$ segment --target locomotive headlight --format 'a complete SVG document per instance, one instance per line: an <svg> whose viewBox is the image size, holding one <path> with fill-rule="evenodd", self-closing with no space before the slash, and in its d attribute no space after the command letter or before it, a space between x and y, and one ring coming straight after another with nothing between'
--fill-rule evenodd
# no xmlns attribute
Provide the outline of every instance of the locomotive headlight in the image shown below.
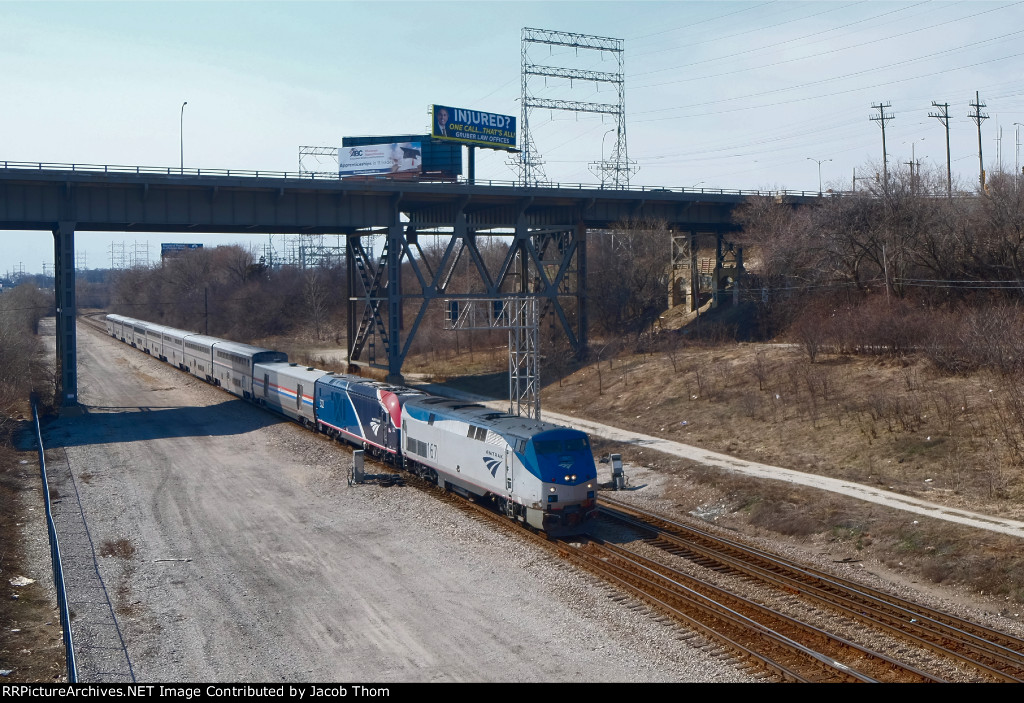
<svg viewBox="0 0 1024 703"><path fill-rule="evenodd" d="M588 489L593 488L593 484L592 483L588 483L587 486Z"/></svg>
<svg viewBox="0 0 1024 703"><path fill-rule="evenodd" d="M549 491L550 493L554 493L556 490L556 488L554 487L549 487Z"/></svg>
<svg viewBox="0 0 1024 703"><path fill-rule="evenodd" d="M570 476L568 475L567 474L564 478L565 481L568 482L570 481Z"/></svg>
<svg viewBox="0 0 1024 703"><path fill-rule="evenodd" d="M574 482L577 478L577 475L572 475L571 478Z"/></svg>

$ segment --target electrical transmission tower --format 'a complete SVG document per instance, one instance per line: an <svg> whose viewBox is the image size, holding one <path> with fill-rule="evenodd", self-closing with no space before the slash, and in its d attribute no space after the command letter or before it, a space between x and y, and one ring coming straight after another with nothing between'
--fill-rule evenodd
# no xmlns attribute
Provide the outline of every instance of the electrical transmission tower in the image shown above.
<svg viewBox="0 0 1024 703"><path fill-rule="evenodd" d="M929 113L929 117L937 118L944 125L946 132L947 170L947 191L948 197L951 197L951 166L950 145L949 122L950 118L949 113L949 103L943 103L941 104L933 101L931 106L942 109L942 113Z"/></svg>
<svg viewBox="0 0 1024 703"><path fill-rule="evenodd" d="M883 159L883 187L888 191L887 161L887 157L885 139L885 125L888 120L894 119L894 114L885 112L885 109L891 107L891 103L883 103L872 105L872 109L879 110L879 116L870 116L870 119L879 123L882 131Z"/></svg>
<svg viewBox="0 0 1024 703"><path fill-rule="evenodd" d="M530 128L530 113L537 108L613 116L615 121L616 143L609 156L605 159L602 146L602 161L590 164L600 176L602 185L609 182L615 189L628 186L631 174L636 171L635 162L629 161L626 140L624 55L623 40L611 38L550 30L522 28L521 82L522 86L521 151L517 159L509 164L518 169L518 180L523 186L534 185L547 180ZM571 88L573 81L593 82L598 86L609 83L615 90L616 101L604 103L542 98L534 94L533 85L537 78L554 78L567 79ZM597 52L602 57L608 52L616 61L617 71L609 72L561 66L539 65L530 59L530 48L537 44L572 49L577 57L582 52Z"/></svg>
<svg viewBox="0 0 1024 703"><path fill-rule="evenodd" d="M112 269L123 269L128 268L128 260L125 246L125 242L113 242L112 240L110 247L111 262L110 267Z"/></svg>
<svg viewBox="0 0 1024 703"><path fill-rule="evenodd" d="M980 101L980 94L976 90L976 102L969 105L975 109L974 113L969 113L969 117L976 123L978 132L979 164L979 181L981 190L984 191L985 187L985 172L983 160L982 149L981 123L990 116L981 112L981 108L986 107L986 104Z"/></svg>

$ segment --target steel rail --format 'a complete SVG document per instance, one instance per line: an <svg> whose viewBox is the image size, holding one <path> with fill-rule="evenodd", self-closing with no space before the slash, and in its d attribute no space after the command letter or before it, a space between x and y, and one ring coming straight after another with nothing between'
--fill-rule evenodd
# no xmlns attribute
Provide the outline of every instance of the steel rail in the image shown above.
<svg viewBox="0 0 1024 703"><path fill-rule="evenodd" d="M618 576L591 555L587 555L574 547L565 539L552 540L546 535L521 526L483 505L465 499L452 492L444 491L428 481L415 476L408 482L413 486L430 491L436 497L459 510L528 541L542 550L557 553L567 562L596 576L618 590L624 591L673 618L678 624L728 648L738 660L744 660L743 666L767 669L782 681L797 682L810 682L803 675L732 638L708 624L679 610L650 592ZM769 639L774 634L763 628L761 634ZM720 614L716 614L720 620L724 617Z"/></svg>
<svg viewBox="0 0 1024 703"><path fill-rule="evenodd" d="M448 504L474 517L531 542L543 550L556 552L571 564L594 575L618 589L624 591L671 618L678 623L727 648L748 667L752 666L770 671L782 681L803 682L838 680L849 682L873 682L877 680L840 663L833 657L821 653L731 609L712 598L680 585L665 585L650 576L655 572L641 573L616 565L573 545L569 538L552 539L543 534L523 527L483 505L463 498L453 492L442 490L426 480L413 476L406 480L411 485L429 492ZM810 667L820 675L814 678L792 665L778 661L780 653L803 663L802 670ZM752 637L766 643L773 652L761 651L740 641L742 637ZM931 680L926 674L912 675L915 681ZM695 610L697 614L685 612L680 606Z"/></svg>
<svg viewBox="0 0 1024 703"><path fill-rule="evenodd" d="M879 672L875 675L861 667L860 673L873 679L890 683L945 683L943 679L893 659L879 652L871 650L820 628L792 617L745 597L726 591L719 587L625 548L603 542L592 542L588 548L597 550L609 559L621 560L632 568L649 573L652 579L660 580L670 588L682 588L708 597L715 603L746 616L778 633L788 636L806 644L809 638L815 641L814 648L835 662L841 654L857 658ZM846 667L853 669L852 665L847 663Z"/></svg>
<svg viewBox="0 0 1024 703"><path fill-rule="evenodd" d="M69 608L64 579L60 548L52 512L41 428L36 399L32 397L31 404L37 443L48 536L49 540L54 584L58 602L59 618L61 625L68 679L70 683L78 683L77 665L74 650Z"/></svg>
<svg viewBox="0 0 1024 703"><path fill-rule="evenodd" d="M659 515L602 497L602 502L614 505L615 511L604 509L603 514L655 534L655 539L664 541L662 548L682 550L790 592L799 593L861 620L869 620L871 625L908 639L941 655L958 660L1003 681L1024 682L1024 643L1006 634L962 619L811 568L739 543L718 537ZM635 515L638 519L614 514L620 511ZM669 529L658 527L657 522Z"/></svg>

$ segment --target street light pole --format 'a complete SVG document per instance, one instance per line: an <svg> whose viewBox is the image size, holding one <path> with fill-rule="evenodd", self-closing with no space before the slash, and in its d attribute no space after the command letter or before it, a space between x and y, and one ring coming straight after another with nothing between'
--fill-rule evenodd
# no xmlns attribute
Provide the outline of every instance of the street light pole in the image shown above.
<svg viewBox="0 0 1024 703"><path fill-rule="evenodd" d="M180 126L180 154L181 158L180 165L180 171L183 175L183 114L184 108L187 104L187 101L184 101L181 107Z"/></svg>
<svg viewBox="0 0 1024 703"><path fill-rule="evenodd" d="M833 159L815 159L811 157L807 157L807 160L815 161L818 166L819 188L819 197L823 195L822 189L821 164L825 162L831 162Z"/></svg>

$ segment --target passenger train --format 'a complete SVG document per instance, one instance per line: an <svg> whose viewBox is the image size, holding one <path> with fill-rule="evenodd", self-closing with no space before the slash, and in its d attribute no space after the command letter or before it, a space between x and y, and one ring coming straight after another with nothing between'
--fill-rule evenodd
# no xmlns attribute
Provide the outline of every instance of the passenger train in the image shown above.
<svg viewBox="0 0 1024 703"><path fill-rule="evenodd" d="M106 316L106 333L194 376L315 430L436 483L467 498L492 500L510 518L553 535L580 532L596 510L597 472L587 434L580 431L493 410L480 404L437 397L412 388L394 386L354 375L329 372L288 362L284 353L112 314Z"/></svg>

